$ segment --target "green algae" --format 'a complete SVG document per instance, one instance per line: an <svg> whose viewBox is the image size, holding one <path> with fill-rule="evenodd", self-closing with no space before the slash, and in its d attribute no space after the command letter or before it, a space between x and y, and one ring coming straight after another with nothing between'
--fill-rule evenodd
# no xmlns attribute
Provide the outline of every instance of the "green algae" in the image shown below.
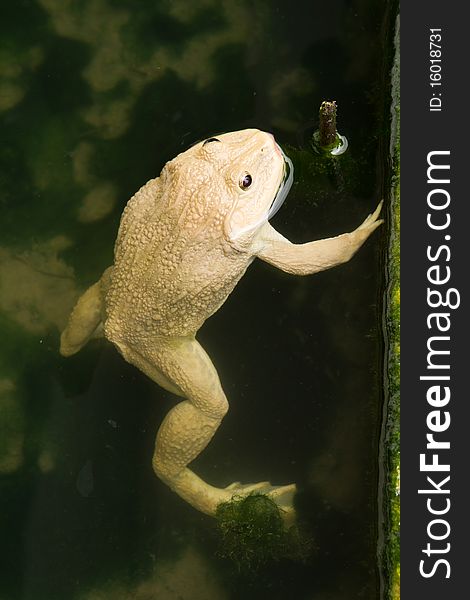
<svg viewBox="0 0 470 600"><path fill-rule="evenodd" d="M300 531L296 525L286 528L283 518L281 509L267 495L254 493L245 497L235 498L229 502L223 503L217 508L216 515L220 537L220 557L232 560L240 571L252 572L269 563L287 559L298 561L306 560L311 550L311 542Z"/></svg>

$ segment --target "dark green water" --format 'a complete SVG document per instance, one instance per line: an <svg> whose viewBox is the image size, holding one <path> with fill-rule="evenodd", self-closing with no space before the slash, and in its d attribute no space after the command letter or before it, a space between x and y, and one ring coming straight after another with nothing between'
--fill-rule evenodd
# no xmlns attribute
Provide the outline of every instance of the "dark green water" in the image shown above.
<svg viewBox="0 0 470 600"><path fill-rule="evenodd" d="M108 343L96 341L70 360L58 356L58 336L77 294L97 279L110 262L120 214L128 198L169 159L192 143L217 132L253 127L273 131L278 142L293 153L297 183L272 224L293 241L302 242L353 230L386 194L388 132L389 4L378 0L273 2L238 0L159 1L103 0L26 0L2 4L0 23L0 528L0 600L215 600L257 598L307 600L379 599L379 572L377 567L379 446L382 406L381 305L385 232L379 229L349 264L311 277L295 278L255 261L223 308L205 324L198 337L216 364L232 408L208 448L194 463L194 470L216 486L236 480L299 484L297 507L315 547L305 565L285 561L251 574L238 574L229 562L216 557L218 543L213 521L193 510L156 479L151 468L155 431L175 400L126 363ZM339 106L339 130L349 139L349 151L324 173L315 173L313 156L292 151L292 147L307 149L322 99L335 99Z"/></svg>

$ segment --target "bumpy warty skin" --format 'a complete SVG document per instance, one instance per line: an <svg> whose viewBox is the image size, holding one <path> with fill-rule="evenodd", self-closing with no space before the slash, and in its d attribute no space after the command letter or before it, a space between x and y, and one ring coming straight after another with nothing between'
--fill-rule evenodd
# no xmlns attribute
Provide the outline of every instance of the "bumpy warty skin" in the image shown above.
<svg viewBox="0 0 470 600"><path fill-rule="evenodd" d="M197 331L209 315L213 314L226 299L252 260L251 256L233 249L223 237L223 223L230 208L229 198L225 198L217 184L218 174L203 161L195 160L188 164L169 163L160 178L149 181L129 202L124 212L116 245L114 266L105 302L106 308L105 334L112 342L122 338L133 343L145 336L185 336ZM178 179L192 182L191 186L178 188ZM174 182L168 186L170 177Z"/></svg>
<svg viewBox="0 0 470 600"><path fill-rule="evenodd" d="M215 312L226 299L253 259L253 253L236 248L227 238L227 222L230 218L244 222L252 216L244 211L266 209L282 179L284 163L271 135L255 130L248 130L219 136L223 142L215 141L205 146L198 145L181 154L165 165L160 177L150 181L135 194L125 208L115 246L115 259L105 299L104 333L107 338L116 343L123 341L135 344L144 338L159 336L184 336L195 334L207 318ZM240 191L239 180L248 167L253 174L259 190ZM239 198L250 200L251 206L244 207ZM264 201L258 207L260 196Z"/></svg>

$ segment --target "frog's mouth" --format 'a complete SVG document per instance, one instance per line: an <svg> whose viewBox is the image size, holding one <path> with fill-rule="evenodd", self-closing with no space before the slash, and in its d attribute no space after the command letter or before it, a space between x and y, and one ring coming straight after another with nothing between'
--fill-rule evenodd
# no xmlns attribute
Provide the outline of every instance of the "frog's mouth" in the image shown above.
<svg viewBox="0 0 470 600"><path fill-rule="evenodd" d="M278 211L284 202L292 186L294 170L292 161L284 152L280 146L276 144L284 160L284 173L278 189L267 215L266 220L270 220Z"/></svg>
<svg viewBox="0 0 470 600"><path fill-rule="evenodd" d="M278 189L268 211L263 214L256 222L237 230L230 232L229 237L232 242L239 240L244 236L253 232L265 223L276 214L284 202L291 188L293 182L294 172L293 164L289 157L287 157L283 150L274 142L278 150L284 161L283 172Z"/></svg>

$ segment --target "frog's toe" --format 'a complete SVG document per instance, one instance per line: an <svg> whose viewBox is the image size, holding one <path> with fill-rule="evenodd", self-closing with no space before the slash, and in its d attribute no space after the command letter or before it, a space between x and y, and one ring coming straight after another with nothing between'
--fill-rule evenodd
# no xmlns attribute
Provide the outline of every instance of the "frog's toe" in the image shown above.
<svg viewBox="0 0 470 600"><path fill-rule="evenodd" d="M223 488L227 491L232 493L232 496L245 496L255 492L269 494L277 486L272 486L269 481L260 482L251 484L243 484L240 482L235 482Z"/></svg>
<svg viewBox="0 0 470 600"><path fill-rule="evenodd" d="M268 481L251 484L241 484L237 482L231 484L225 488L225 491L230 493L230 499L236 500L254 494L262 494L268 497L277 505L281 512L284 522L289 525L293 523L295 519L294 498L296 491L296 484L291 484L280 486L274 486Z"/></svg>
<svg viewBox="0 0 470 600"><path fill-rule="evenodd" d="M278 486L271 486L271 490L267 493L281 508L283 503L287 505L292 505L293 501L296 491L296 484L288 484L290 485Z"/></svg>
<svg viewBox="0 0 470 600"><path fill-rule="evenodd" d="M240 488L242 486L241 482L237 481L230 484L224 488L225 490L229 491Z"/></svg>
<svg viewBox="0 0 470 600"><path fill-rule="evenodd" d="M374 212L368 215L361 225L357 229L360 230L365 229L373 227L374 229L378 226L383 223L383 219L378 219L382 209L383 205L383 199L378 205Z"/></svg>
<svg viewBox="0 0 470 600"><path fill-rule="evenodd" d="M295 483L283 486L272 486L271 490L267 494L277 505L281 511L283 519L286 525L291 525L295 520L294 495L295 496L297 489Z"/></svg>

